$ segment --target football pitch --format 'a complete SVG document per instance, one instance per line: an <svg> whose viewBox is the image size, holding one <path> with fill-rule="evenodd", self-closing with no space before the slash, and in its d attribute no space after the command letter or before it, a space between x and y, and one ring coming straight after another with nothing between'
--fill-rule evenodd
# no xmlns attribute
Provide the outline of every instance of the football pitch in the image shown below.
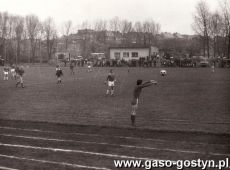
<svg viewBox="0 0 230 170"><path fill-rule="evenodd" d="M220 169L227 166L218 166L220 162L225 164L230 156L230 111L229 107L230 95L230 69L217 69L213 74L210 68L166 68L168 75L161 77L159 68L128 68L113 68L117 79L114 96L106 96L106 87L104 83L110 68L93 68L93 72L87 72L86 68L75 68L75 74L71 75L68 67L63 68L64 76L61 84L56 84L55 68L50 66L31 66L25 68L25 88L15 87L15 80L3 81L2 68L0 70L0 169L7 170L68 170L76 169L111 170L115 169L115 160L134 160L141 161L139 168L133 166L128 169L154 169L150 161L159 160L168 160L172 161L185 160L211 160L215 161L214 169ZM153 79L158 81L157 85L143 89L137 115L137 125L134 129L130 124L130 119L132 92L137 79L149 80ZM166 169L176 169L182 167L174 165ZM193 169L202 169L196 167Z"/></svg>
<svg viewBox="0 0 230 170"><path fill-rule="evenodd" d="M0 115L1 119L25 120L45 122L50 122L83 125L99 125L115 127L130 127L130 118L132 93L137 79L149 80L153 79L158 81L158 85L154 85L150 87L143 89L141 96L136 120L137 128L164 130L203 131L207 132L230 133L230 75L230 69L217 69L213 74L210 68L166 68L168 74L162 78L159 68L129 68L129 73L127 68L113 68L117 80L115 90L115 94L113 97L105 95L106 91L106 86L104 82L109 72L110 68L93 68L93 72L87 72L86 68L76 67L74 75L70 75L69 67L63 67L64 74L62 84L56 84L55 68L50 66L45 66L41 67L35 66L25 67L25 73L24 80L26 88L15 88L15 81L10 79L9 81L3 81L3 72L1 67L0 92Z"/></svg>

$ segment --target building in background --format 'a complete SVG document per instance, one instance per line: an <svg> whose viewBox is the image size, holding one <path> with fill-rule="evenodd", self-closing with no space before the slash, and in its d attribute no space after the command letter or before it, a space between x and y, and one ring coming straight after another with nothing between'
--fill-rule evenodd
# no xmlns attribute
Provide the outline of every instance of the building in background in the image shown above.
<svg viewBox="0 0 230 170"><path fill-rule="evenodd" d="M113 60L122 60L126 61L137 60L143 59L148 60L154 58L155 58L159 51L157 47L150 46L150 47L145 46L143 47L139 46L135 47L128 47L122 46L124 47L110 47L109 50L110 59Z"/></svg>

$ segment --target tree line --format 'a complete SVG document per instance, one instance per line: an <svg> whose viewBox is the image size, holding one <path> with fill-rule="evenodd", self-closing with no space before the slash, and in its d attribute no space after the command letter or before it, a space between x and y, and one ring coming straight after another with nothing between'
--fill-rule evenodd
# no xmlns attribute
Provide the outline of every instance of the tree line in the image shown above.
<svg viewBox="0 0 230 170"><path fill-rule="evenodd" d="M40 56L41 62L43 54L50 60L56 47L56 44L60 38L64 39L66 51L68 49L69 39L70 34L76 33L80 29L91 29L99 33L98 35L98 39L103 40L102 42L106 45L106 40L105 35L108 30L115 32L120 32L124 37L128 33L134 31L139 33L144 32L146 33L145 42L148 38L148 43L152 43L154 38L160 31L160 24L157 23L150 19L143 22L135 22L134 24L126 19L122 20L117 17L115 17L110 20L105 20L99 19L91 23L87 21L82 22L82 24L77 26L77 31L73 26L72 21L68 21L64 22L59 32L53 19L49 17L42 22L36 15L28 15L24 17L17 15L12 15L6 12L0 12L0 56L9 62L17 63L19 59L23 56L27 56L27 62L32 63L36 56ZM44 49L46 52L44 53Z"/></svg>
<svg viewBox="0 0 230 170"><path fill-rule="evenodd" d="M0 12L0 56L8 62L16 63L23 58L27 57L26 62L34 62L36 57L42 62L45 56L48 60L52 58L57 46L57 43L61 38L64 39L66 51L70 42L70 35L78 33L78 30L89 29L93 30L97 32L96 42L92 42L95 44L97 43L101 46L107 47L108 43L106 37L108 31L122 35L122 41L120 45L134 43L145 45L154 45L164 50L173 52L175 56L178 54L201 55L209 57L226 57L230 58L230 0L221 1L219 5L219 9L214 12L211 12L206 1L202 0L196 5L196 11L194 15L194 20L192 27L195 32L196 36L191 39L182 38L182 39L175 38L165 39L160 37L161 29L160 23L155 22L153 19L147 19L144 21L139 21L133 22L126 19L120 19L119 17L115 17L108 20L99 19L92 22L84 21L79 25L75 27L70 20L63 23L60 30L58 30L54 20L50 17L42 21L35 15L28 15L24 17L17 15L13 15L6 12ZM131 33L135 33L135 42L132 42L133 38ZM114 40L115 42L116 35L114 35Z"/></svg>
<svg viewBox="0 0 230 170"><path fill-rule="evenodd" d="M201 44L203 53L202 51L203 56L216 58L217 57L225 57L230 58L230 2L229 0L219 1L219 4L218 9L216 9L213 13L210 9L208 5L207 1L201 0L196 6L196 13L194 16L194 22L192 26L196 34L199 35Z"/></svg>
<svg viewBox="0 0 230 170"><path fill-rule="evenodd" d="M6 12L0 12L0 56L9 62L17 63L21 56L28 56L28 62L32 62L36 54L37 56L39 52L37 49L41 48L41 42L46 40L46 44L47 56L50 58L52 54L52 50L54 47L54 43L57 38L57 31L54 23L52 18L48 18L44 21L40 21L38 17L34 15L29 15L24 17L17 15L12 15Z"/></svg>

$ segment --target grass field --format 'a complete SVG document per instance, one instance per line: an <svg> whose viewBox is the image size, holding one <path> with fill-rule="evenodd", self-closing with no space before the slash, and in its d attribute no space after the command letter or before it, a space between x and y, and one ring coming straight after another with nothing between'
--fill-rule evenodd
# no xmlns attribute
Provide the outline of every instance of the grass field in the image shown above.
<svg viewBox="0 0 230 170"><path fill-rule="evenodd" d="M125 68L114 68L117 80L115 96L111 97L105 95L106 88L104 84L109 68L94 68L93 72L88 73L86 68L75 68L76 74L71 76L69 68L64 68L63 84L56 84L55 68L48 66L31 66L25 68L25 88L15 88L15 80L3 81L2 66L0 70L0 169L7 170L82 170L86 169L101 170L116 170L114 160L141 160L141 168L128 168L132 169L146 169L145 161L162 160L214 160L216 169L221 168L218 163L230 157L230 111L229 107L230 95L230 69L218 69L213 74L209 68L167 68L168 74L165 78L159 75L159 69L147 68L130 68L130 72ZM135 82L139 78L146 80L153 79L158 81L158 85L144 89L141 96L140 105L137 116L137 128L132 128L130 124L130 103ZM173 167L166 169L177 169Z"/></svg>
<svg viewBox="0 0 230 170"><path fill-rule="evenodd" d="M115 96L111 97L105 95L106 87L104 84L109 68L94 68L93 72L87 72L86 68L75 68L75 75L70 75L69 67L62 68L64 71L63 84L56 84L55 68L50 66L31 66L25 68L25 84L26 88L15 88L15 80L3 81L3 67L0 67L0 118L14 120L27 120L45 122L51 122L68 124L87 125L100 125L114 127L130 127L130 114L131 108L130 103L135 82L138 79L148 80L153 79L158 81L158 85L147 88L142 91L137 117L137 128L148 129L187 131L194 131L224 133L230 133L230 69L216 69L215 73L212 73L210 68L167 68L168 73L166 77L159 76L160 68L130 68L129 74L126 68L113 68L118 80L115 91Z"/></svg>

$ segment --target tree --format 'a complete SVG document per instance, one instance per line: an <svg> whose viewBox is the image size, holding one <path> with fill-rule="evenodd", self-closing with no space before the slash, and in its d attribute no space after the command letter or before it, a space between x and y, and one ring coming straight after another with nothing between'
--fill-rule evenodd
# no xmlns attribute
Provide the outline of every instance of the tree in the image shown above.
<svg viewBox="0 0 230 170"><path fill-rule="evenodd" d="M11 15L8 15L8 20L6 30L6 40L5 47L6 55L6 59L11 63L13 62L15 54L16 49L14 41L15 37L15 31L14 33L15 25L15 17Z"/></svg>
<svg viewBox="0 0 230 170"><path fill-rule="evenodd" d="M229 1L224 1L224 2L221 6L222 10L222 14L224 31L225 42L224 45L226 46L227 52L227 57L230 58L230 6Z"/></svg>
<svg viewBox="0 0 230 170"><path fill-rule="evenodd" d="M210 22L210 34L213 40L213 54L215 59L217 53L217 55L220 55L220 52L218 46L219 48L219 36L220 38L223 31L223 20L219 13L217 11L211 15Z"/></svg>
<svg viewBox="0 0 230 170"><path fill-rule="evenodd" d="M52 18L48 18L44 21L43 26L43 27L45 35L46 41L47 53L48 59L51 59L54 46L55 38L56 40L57 35L54 22Z"/></svg>
<svg viewBox="0 0 230 170"><path fill-rule="evenodd" d="M109 22L109 28L113 33L114 40L116 40L117 34L119 30L120 25L120 21L119 17L115 16L117 17L112 18Z"/></svg>
<svg viewBox="0 0 230 170"><path fill-rule="evenodd" d="M24 26L24 18L19 16L16 16L15 19L15 31L14 29L16 36L17 45L16 52L16 56L15 61L17 65L18 62L18 57L20 57L21 51L21 42L23 34Z"/></svg>
<svg viewBox="0 0 230 170"><path fill-rule="evenodd" d="M136 42L139 42L139 44L142 44L142 39L143 29L144 31L142 23L140 21L136 21L138 22L135 22L134 26L134 30L136 33L137 37L136 38Z"/></svg>
<svg viewBox="0 0 230 170"><path fill-rule="evenodd" d="M112 18L109 22L109 29L112 31L117 32L119 29L120 21L119 17L115 16L117 17Z"/></svg>
<svg viewBox="0 0 230 170"><path fill-rule="evenodd" d="M96 21L94 25L94 30L96 31L97 37L96 39L99 41L100 41L105 44L106 42L106 37L107 25L107 21L105 20L100 20L100 19Z"/></svg>
<svg viewBox="0 0 230 170"><path fill-rule="evenodd" d="M5 13L0 13L0 55L4 56L5 61L6 59L6 42L7 30L7 26L9 18L9 16L7 12L3 12Z"/></svg>
<svg viewBox="0 0 230 170"><path fill-rule="evenodd" d="M37 41L38 40L37 37L39 33L39 31L41 28L40 22L37 16L33 15L30 15L26 16L26 26L29 39L30 41L31 51L30 55L32 56L29 56L28 61L30 63L32 58L32 62L34 60L35 56Z"/></svg>
<svg viewBox="0 0 230 170"><path fill-rule="evenodd" d="M159 34L160 30L160 25L161 24L157 23L151 19L147 20L143 23L144 41L144 44L146 44L146 43L150 45L151 45L155 42L153 41L156 41L156 35Z"/></svg>
<svg viewBox="0 0 230 170"><path fill-rule="evenodd" d="M66 51L68 49L68 45L69 35L71 32L72 25L72 21L68 20L70 21L66 21L63 26L62 30L63 36L64 34L65 43Z"/></svg>
<svg viewBox="0 0 230 170"><path fill-rule="evenodd" d="M202 0L197 4L196 9L197 14L194 17L194 23L193 27L194 31L202 37L203 43L203 55L206 56L206 50L207 48L207 53L208 59L210 55L209 50L209 36L210 28L209 30L210 20L210 14L209 9L205 1Z"/></svg>
<svg viewBox="0 0 230 170"><path fill-rule="evenodd" d="M132 26L132 22L129 22L129 21L125 19L121 21L120 26L120 32L122 33L124 40L123 44L124 43L128 43L128 33L129 33L133 30Z"/></svg>

